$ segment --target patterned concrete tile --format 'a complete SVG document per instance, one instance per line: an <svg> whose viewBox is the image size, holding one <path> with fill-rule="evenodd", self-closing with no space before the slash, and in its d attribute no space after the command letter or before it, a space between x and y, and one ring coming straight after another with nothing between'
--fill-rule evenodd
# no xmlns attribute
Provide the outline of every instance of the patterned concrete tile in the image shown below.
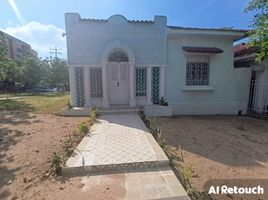
<svg viewBox="0 0 268 200"><path fill-rule="evenodd" d="M98 123L93 126L90 136L85 137L78 146L74 154L67 162L65 168L73 168L82 167L88 170L96 171L98 168L103 170L124 169L134 169L156 167L162 162L163 165L168 164L168 159L162 150L154 140L136 113L129 113L125 114L102 115Z"/></svg>

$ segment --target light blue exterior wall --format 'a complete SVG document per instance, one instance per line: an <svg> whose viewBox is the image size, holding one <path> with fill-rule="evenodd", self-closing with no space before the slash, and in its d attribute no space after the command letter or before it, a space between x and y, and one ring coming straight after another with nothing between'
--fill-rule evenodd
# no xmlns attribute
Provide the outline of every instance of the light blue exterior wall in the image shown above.
<svg viewBox="0 0 268 200"><path fill-rule="evenodd" d="M167 60L166 58L167 54L166 50L167 42L167 38L166 17L158 16L157 15L153 21L142 23L129 21L120 15L115 15L106 20L88 20L80 18L79 14L75 14L68 13L66 16L66 31L69 36L67 34L67 43L69 64L99 64L103 53L103 50L112 43L117 42L125 44L131 48L134 53L136 64L166 64Z"/></svg>
<svg viewBox="0 0 268 200"><path fill-rule="evenodd" d="M240 111L245 114L247 109L250 75L251 71L246 69L234 69L233 41L244 37L244 32L229 30L180 28L174 28L167 26L167 22L166 17L156 15L153 21L130 21L120 15L115 15L106 20L81 19L79 14L73 13L67 13L65 16L66 24L68 61L70 68L71 96L75 103L75 77L71 67L83 66L85 70L95 65L102 68L102 76L106 77L105 67L107 60L107 54L104 61L105 49L113 44L119 49L124 46L121 50L130 49L133 54L132 64L134 68L141 66L146 67L147 73L147 78L150 79L151 67L158 66L161 68L160 87L161 96L164 96L173 110L173 115L182 114L236 114ZM194 47L215 47L223 50L223 53L218 53L206 55L210 57L209 74L209 86L186 86L186 62L188 53L183 50L183 46ZM146 105L150 104L150 98L144 97L142 100L134 96L136 105ZM104 105L101 99L97 99L96 105ZM147 84L147 94L151 93L150 84ZM135 81L135 70L133 70L131 79ZM86 98L89 106L94 99ZM88 78L85 74L85 82L88 88ZM104 88L110 83L103 81ZM147 79L147 83L151 81ZM131 84L135 86L135 82Z"/></svg>
<svg viewBox="0 0 268 200"><path fill-rule="evenodd" d="M174 114L232 114L237 114L239 110L246 112L247 101L247 97L243 99L238 98L241 91L239 91L239 84L233 64L233 39L219 36L188 35L184 36L176 35L178 36L172 36L168 38L168 68L166 71L166 97L168 101L173 108ZM187 53L182 48L183 46L204 47L216 47L221 49L225 52L218 54L210 54L209 79L209 86L186 86L186 67Z"/></svg>

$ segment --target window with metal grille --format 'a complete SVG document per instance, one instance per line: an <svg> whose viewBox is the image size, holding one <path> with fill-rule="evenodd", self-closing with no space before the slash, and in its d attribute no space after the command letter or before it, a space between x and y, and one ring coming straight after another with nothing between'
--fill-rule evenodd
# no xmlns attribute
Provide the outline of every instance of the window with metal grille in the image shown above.
<svg viewBox="0 0 268 200"><path fill-rule="evenodd" d="M77 106L84 106L85 102L84 89L84 79L83 75L84 71L84 68L80 67L76 67L75 70L75 78L76 82L75 80L76 88Z"/></svg>
<svg viewBox="0 0 268 200"><path fill-rule="evenodd" d="M159 103L160 89L160 67L152 67L152 102L155 104Z"/></svg>
<svg viewBox="0 0 268 200"><path fill-rule="evenodd" d="M102 72L101 68L91 68L90 71L90 76L91 92L91 97L94 98L102 97Z"/></svg>
<svg viewBox="0 0 268 200"><path fill-rule="evenodd" d="M146 76L147 72L146 74L146 68L136 68L136 96L139 97L146 96L146 82L147 84Z"/></svg>
<svg viewBox="0 0 268 200"><path fill-rule="evenodd" d="M186 71L186 85L209 85L209 57L205 56L192 56L187 58Z"/></svg>

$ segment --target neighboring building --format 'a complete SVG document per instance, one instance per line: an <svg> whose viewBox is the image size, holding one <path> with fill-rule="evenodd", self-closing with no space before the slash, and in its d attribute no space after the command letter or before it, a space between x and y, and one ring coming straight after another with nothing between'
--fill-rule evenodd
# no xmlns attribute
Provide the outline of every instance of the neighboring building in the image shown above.
<svg viewBox="0 0 268 200"><path fill-rule="evenodd" d="M16 59L27 56L32 56L37 58L38 56L37 52L32 49L31 50L31 46L25 42L22 41L1 31L0 32L2 34L3 34L6 40L7 47L8 51L8 57L15 60Z"/></svg>
<svg viewBox="0 0 268 200"><path fill-rule="evenodd" d="M246 87L247 85L247 89L242 90L242 92L248 91L248 113L252 115L259 115L268 117L268 58L264 59L259 63L255 62L256 54L259 50L256 48L247 48L246 43L241 43L243 44L236 45L234 48L235 55L234 66L236 70L244 70L243 83Z"/></svg>
<svg viewBox="0 0 268 200"><path fill-rule="evenodd" d="M115 15L106 20L90 19L81 19L78 13L67 13L65 16L66 26L68 61L69 67L71 100L73 106L84 107L95 106L104 108L122 105L131 107L151 105L158 102L161 97L165 98L171 108L174 115L181 114L234 114L247 112L248 96L239 94L241 89L240 78L244 76L242 72L234 70L234 61L233 42L244 38L246 34L245 30L224 29L190 28L167 26L167 19L163 16L155 16L154 21L131 21L120 15Z"/></svg>

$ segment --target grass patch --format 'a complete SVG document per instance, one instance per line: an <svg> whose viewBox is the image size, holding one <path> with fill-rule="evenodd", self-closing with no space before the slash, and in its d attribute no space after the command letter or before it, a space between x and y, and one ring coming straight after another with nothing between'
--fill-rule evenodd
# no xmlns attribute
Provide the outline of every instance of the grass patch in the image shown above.
<svg viewBox="0 0 268 200"><path fill-rule="evenodd" d="M41 113L53 114L58 112L65 107L66 107L66 104L69 100L69 94L67 93L47 93L43 94L33 94L23 95L22 94L23 98L14 99L0 100L0 110L10 110L29 111L33 111Z"/></svg>

